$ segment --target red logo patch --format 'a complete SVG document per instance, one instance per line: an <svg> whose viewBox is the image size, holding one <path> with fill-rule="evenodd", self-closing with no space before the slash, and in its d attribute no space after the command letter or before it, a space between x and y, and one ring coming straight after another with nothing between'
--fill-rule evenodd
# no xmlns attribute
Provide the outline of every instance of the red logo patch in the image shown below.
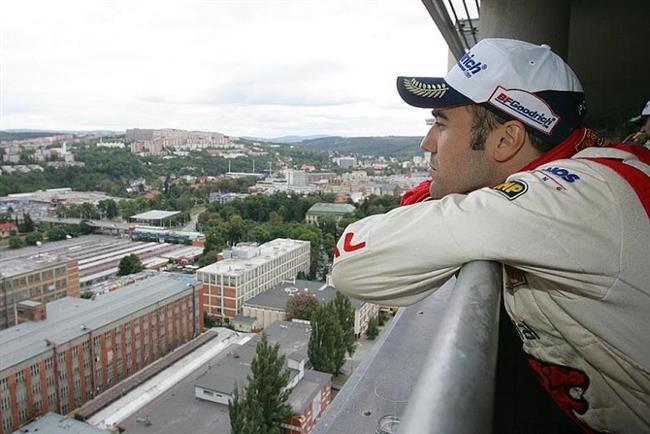
<svg viewBox="0 0 650 434"><path fill-rule="evenodd" d="M362 242L355 244L351 243L354 237L354 233L349 232L345 234L344 239L343 248L344 252L352 252L363 248L366 246L366 242ZM337 247L335 249L334 254L335 258L340 256L340 252Z"/></svg>

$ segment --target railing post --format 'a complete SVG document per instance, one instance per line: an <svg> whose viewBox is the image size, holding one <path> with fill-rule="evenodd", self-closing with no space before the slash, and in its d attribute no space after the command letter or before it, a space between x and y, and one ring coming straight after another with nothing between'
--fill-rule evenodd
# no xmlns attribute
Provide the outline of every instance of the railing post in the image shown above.
<svg viewBox="0 0 650 434"><path fill-rule="evenodd" d="M502 266L497 263L481 261L469 263L463 266L457 280L445 315L442 319L416 387L412 394L398 430L399 434L470 434L491 432L498 339L498 329L502 282Z"/></svg>

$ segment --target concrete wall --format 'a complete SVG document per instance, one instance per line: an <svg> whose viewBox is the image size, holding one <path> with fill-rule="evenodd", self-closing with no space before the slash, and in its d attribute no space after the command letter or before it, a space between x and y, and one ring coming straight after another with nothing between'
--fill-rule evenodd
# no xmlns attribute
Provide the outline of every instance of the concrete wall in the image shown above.
<svg viewBox="0 0 650 434"><path fill-rule="evenodd" d="M612 138L620 137L624 132L622 127L627 119L639 114L646 101L650 98L650 60L648 56L648 42L647 21L650 14L650 3L646 0L630 0L624 3L605 0L483 0L481 4L480 38L503 37L520 39L535 43L547 43L571 65L581 80L587 96L588 110L587 125Z"/></svg>

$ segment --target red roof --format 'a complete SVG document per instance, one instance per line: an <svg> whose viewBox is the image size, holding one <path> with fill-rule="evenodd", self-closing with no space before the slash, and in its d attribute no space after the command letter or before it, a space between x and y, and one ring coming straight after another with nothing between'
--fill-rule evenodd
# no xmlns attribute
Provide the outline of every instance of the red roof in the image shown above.
<svg viewBox="0 0 650 434"><path fill-rule="evenodd" d="M15 223L0 223L0 231L5 232L18 229Z"/></svg>

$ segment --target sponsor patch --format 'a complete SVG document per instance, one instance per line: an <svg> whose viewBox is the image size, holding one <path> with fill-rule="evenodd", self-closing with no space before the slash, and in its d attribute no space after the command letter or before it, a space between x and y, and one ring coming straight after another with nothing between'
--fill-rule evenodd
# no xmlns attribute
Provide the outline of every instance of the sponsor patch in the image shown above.
<svg viewBox="0 0 650 434"><path fill-rule="evenodd" d="M550 167L542 169L543 171L557 176L569 183L572 183L581 178L579 176L570 172L566 169L561 167Z"/></svg>
<svg viewBox="0 0 650 434"><path fill-rule="evenodd" d="M487 65L481 62L474 59L474 54L467 52L461 58L457 63L458 67L462 70L464 75L468 78L470 78L476 74L486 69L487 69Z"/></svg>
<svg viewBox="0 0 650 434"><path fill-rule="evenodd" d="M498 86L491 96L488 102L497 108L507 113L526 124L547 134L550 134L560 119L547 104L546 102L529 92L517 89L508 89Z"/></svg>
<svg viewBox="0 0 650 434"><path fill-rule="evenodd" d="M528 185L524 181L518 180L512 180L501 184L494 187L494 190L500 193L510 200L513 200L525 194L528 190Z"/></svg>

